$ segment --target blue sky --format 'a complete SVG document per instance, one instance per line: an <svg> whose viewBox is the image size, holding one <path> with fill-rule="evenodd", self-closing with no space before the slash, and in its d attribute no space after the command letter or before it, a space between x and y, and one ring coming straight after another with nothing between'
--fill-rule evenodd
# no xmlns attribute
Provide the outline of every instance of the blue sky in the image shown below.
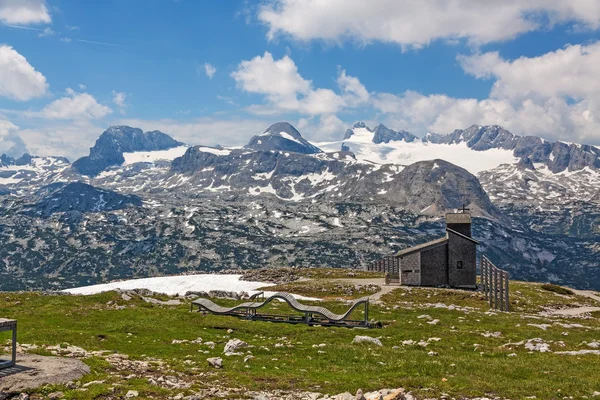
<svg viewBox="0 0 600 400"><path fill-rule="evenodd" d="M474 124L500 124L516 133L555 139L600 144L600 79L596 69L600 62L600 1L511 0L476 5L468 1L425 0L421 2L342 0L271 0L267 2L167 0L91 0L86 2L62 0L0 0L0 153L17 154L25 150L38 155L63 154L73 158L84 155L100 133L111 124L128 124L146 129L159 129L190 144L242 144L277 120L288 120L313 142L340 139L346 127L361 119L422 135L429 131L445 133Z"/></svg>

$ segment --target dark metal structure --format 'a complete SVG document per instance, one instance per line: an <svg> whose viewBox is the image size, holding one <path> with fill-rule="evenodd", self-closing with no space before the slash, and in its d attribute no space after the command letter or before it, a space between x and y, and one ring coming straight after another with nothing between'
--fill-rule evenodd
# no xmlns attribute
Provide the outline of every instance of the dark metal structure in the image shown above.
<svg viewBox="0 0 600 400"><path fill-rule="evenodd" d="M16 320L0 318L0 331L12 331L12 349L11 360L7 361L0 360L0 369L13 367L16 363L16 356L17 334L17 322Z"/></svg>
<svg viewBox="0 0 600 400"><path fill-rule="evenodd" d="M316 325L350 327L375 327L369 321L368 317L369 307L369 302L368 298L364 298L354 301L346 312L342 314L335 314L326 308L319 306L312 306L299 303L291 294L279 292L273 295L260 302L247 302L231 307L223 307L216 304L210 300L205 298L199 298L191 302L191 312L196 305L199 311L210 313L218 315L229 315L251 320L256 320L276 322L299 323L304 323L310 325ZM277 299L283 300L294 310L304 315L278 315L261 313L259 310L271 302ZM348 319L351 313L360 306L364 306L364 318L361 320L354 320Z"/></svg>

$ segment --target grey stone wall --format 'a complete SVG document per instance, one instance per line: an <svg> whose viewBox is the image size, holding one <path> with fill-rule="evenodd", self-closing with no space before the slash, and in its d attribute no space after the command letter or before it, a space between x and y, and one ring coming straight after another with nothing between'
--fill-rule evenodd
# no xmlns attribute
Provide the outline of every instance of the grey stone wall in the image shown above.
<svg viewBox="0 0 600 400"><path fill-rule="evenodd" d="M417 286L421 284L421 262L420 253L417 252L406 256L400 259L400 282L402 285Z"/></svg>
<svg viewBox="0 0 600 400"><path fill-rule="evenodd" d="M471 230L471 224L467 223L448 223L447 226L448 228L456 231L466 236L472 237Z"/></svg>
<svg viewBox="0 0 600 400"><path fill-rule="evenodd" d="M476 244L469 240L452 233L448 231L449 239L449 249L448 253L449 273L449 285L455 287L476 287Z"/></svg>
<svg viewBox="0 0 600 400"><path fill-rule="evenodd" d="M421 285L426 286L431 286L444 285L448 284L447 275L447 245L445 244L421 252Z"/></svg>

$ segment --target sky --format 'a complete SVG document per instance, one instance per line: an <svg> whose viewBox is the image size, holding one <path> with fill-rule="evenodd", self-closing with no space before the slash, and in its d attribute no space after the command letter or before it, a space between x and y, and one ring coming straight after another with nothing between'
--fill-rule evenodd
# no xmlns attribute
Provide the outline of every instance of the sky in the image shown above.
<svg viewBox="0 0 600 400"><path fill-rule="evenodd" d="M309 140L317 142L341 140L346 129L361 119L371 126L381 123L422 136L428 132L447 133L473 125L500 124L515 134L600 145L600 0L509 0L486 2L463 0L255 0L202 1L188 0L0 0L0 153L18 156L25 152L36 155L62 155L74 159L86 155L98 136L109 126L124 124L148 130L158 129L190 145L241 145L276 121L289 121Z"/></svg>

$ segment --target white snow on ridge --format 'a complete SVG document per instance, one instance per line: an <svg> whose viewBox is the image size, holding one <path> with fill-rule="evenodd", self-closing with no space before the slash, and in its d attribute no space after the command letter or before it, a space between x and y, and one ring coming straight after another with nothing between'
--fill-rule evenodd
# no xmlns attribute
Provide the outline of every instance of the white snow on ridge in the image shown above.
<svg viewBox="0 0 600 400"><path fill-rule="evenodd" d="M314 143L325 152L334 152L340 150L342 143L350 147L350 151L354 153L358 159L384 164L390 163L404 165L408 165L420 161L442 159L466 169L473 174L492 169L504 164L511 164L518 163L519 159L513 155L512 150L496 149L491 149L484 151L476 151L469 148L466 143L452 144L436 144L417 141L412 142L394 141L378 144L372 143L373 134L365 128L357 128L354 135L348 140L332 142Z"/></svg>
<svg viewBox="0 0 600 400"><path fill-rule="evenodd" d="M274 284L254 281L240 281L241 275L232 275L197 274L195 275L186 275L135 279L81 287L68 289L63 291L71 294L90 295L118 289L124 290L145 289L169 295L184 295L188 291L203 291L207 292L212 290L242 292L243 291L252 294L256 293L258 288L272 286ZM295 295L296 299L313 300L320 300L318 299ZM275 292L265 292L266 297Z"/></svg>
<svg viewBox="0 0 600 400"><path fill-rule="evenodd" d="M289 134L285 132L280 132L279 135L284 138L288 140L293 141L299 144L303 145L303 143L302 143L298 140Z"/></svg>
<svg viewBox="0 0 600 400"><path fill-rule="evenodd" d="M125 160L122 165L128 165L141 162L145 162L152 163L160 160L171 161L178 157L182 156L187 150L189 146L181 146L173 148L167 150L151 151L140 151L136 152L122 153Z"/></svg>

